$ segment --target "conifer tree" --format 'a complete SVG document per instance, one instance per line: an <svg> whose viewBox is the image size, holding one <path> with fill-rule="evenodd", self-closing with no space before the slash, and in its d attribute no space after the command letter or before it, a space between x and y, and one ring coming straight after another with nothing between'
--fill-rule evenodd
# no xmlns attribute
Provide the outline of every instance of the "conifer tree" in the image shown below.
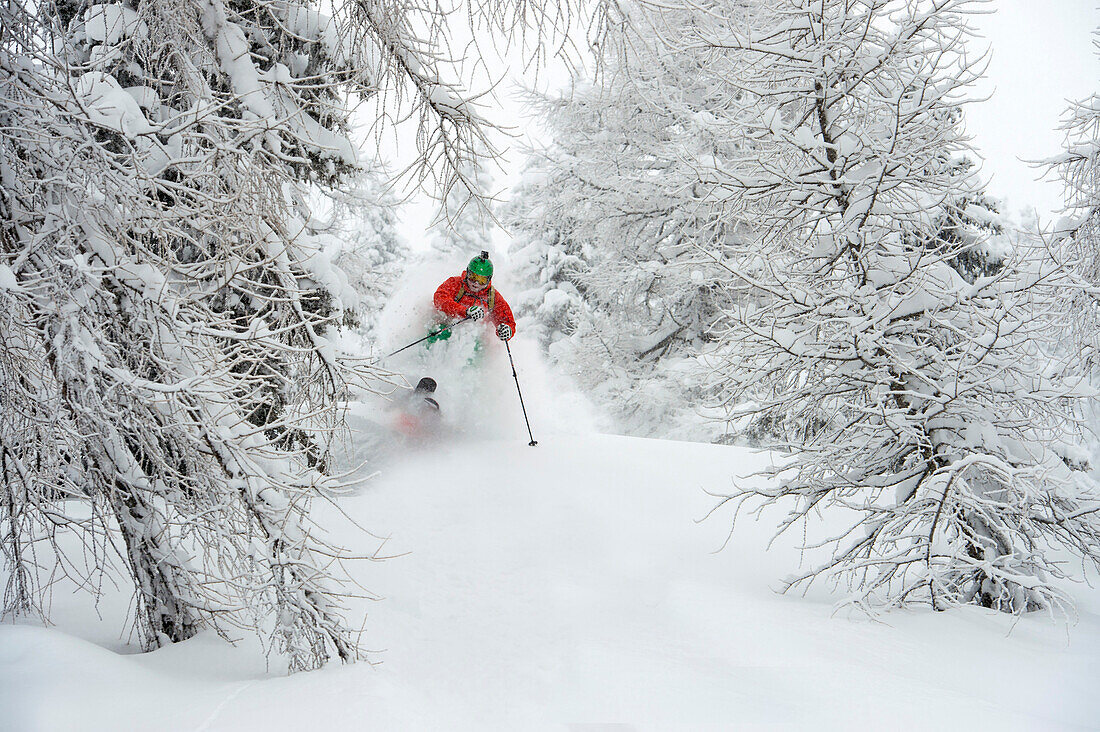
<svg viewBox="0 0 1100 732"><path fill-rule="evenodd" d="M1059 222L1054 234L1064 257L1085 287L1072 289L1074 295L1067 303L1066 313L1072 340L1080 351L1082 365L1086 371L1095 372L1100 363L1100 343L1096 340L1100 329L1100 306L1096 290L1100 285L1100 166L1100 92L1072 104L1061 127L1065 135L1065 153L1045 162L1064 184L1066 216ZM1100 52L1100 30L1094 36L1094 43Z"/></svg>
<svg viewBox="0 0 1100 732"><path fill-rule="evenodd" d="M330 473L328 446L343 422L339 403L349 381L368 385L383 374L337 350L330 334L344 317L343 280L324 255L308 202L353 187L363 168L350 137L351 104L391 90L421 117L420 171L443 182L462 177L454 161L474 156L487 127L434 51L446 28L444 10L405 3L188 0L172 3L16 0L0 10L0 541L8 576L3 612L44 611L43 545L54 544L57 571L70 573L81 587L95 588L102 573L130 575L135 588L135 623L148 649L188 638L203 627L257 629L297 670L357 657L356 635L342 615L349 587L339 565L346 552L330 545L308 516L311 498L342 486ZM565 19L569 6L537 17L522 4L503 2L471 8L474 17L505 33ZM71 537L92 564L63 556Z"/></svg>
<svg viewBox="0 0 1100 732"><path fill-rule="evenodd" d="M595 80L558 99L539 99L555 137L539 156L517 219L550 248L532 269L534 316L549 318L548 295L566 307L605 348L602 389L622 367L661 374L627 339L640 333L672 346L684 367L671 371L699 402L725 406L726 425L750 425L756 439L791 454L767 484L749 483L727 499L735 505L788 504L784 532L828 508L848 523L839 535L824 537L825 559L790 582L795 587L825 575L849 584L855 602L868 609L922 600L938 608L969 602L1013 612L1063 604L1061 565L1042 546L1066 548L1094 564L1098 558L1097 488L1083 471L1076 428L1085 390L1050 356L1068 273L1043 247L1006 243L1007 231L975 177L962 121L966 93L981 59L965 50L976 4L962 0L785 0L772 3L714 2L618 5ZM549 287L563 270L582 288Z"/></svg>
<svg viewBox="0 0 1100 732"><path fill-rule="evenodd" d="M493 157L485 150L481 156L464 161L461 166L462 177L456 179L446 192L436 217L436 230L431 239L432 250L448 260L464 261L477 252L493 250L492 242L493 210L491 193L493 182L491 174L485 163Z"/></svg>
<svg viewBox="0 0 1100 732"><path fill-rule="evenodd" d="M714 337L711 329L726 301L727 292L716 286L724 271L714 261L736 236L739 223L723 209L721 191L707 173L709 164L730 154L741 142L725 136L718 114L735 88L735 79L725 77L725 69L689 47L662 48L642 6L623 6L601 50L601 74L559 95L531 95L531 101L549 131L551 141L531 156L530 171L507 214L508 225L524 234L518 246L530 255L528 241L550 242L543 261L523 262L528 284L544 288L551 301L534 301L535 328L544 329L568 310L571 322L566 337L556 337L555 358L565 369L580 374L585 387L620 419L621 427L635 433L713 439L727 431L713 422L700 423L697 413L708 397L692 358ZM753 3L738 0L714 6L732 24L746 22ZM669 22L691 23L697 7L669 8ZM540 284L558 279L551 273L568 262L568 288L545 288ZM646 395L643 399L630 398L634 390Z"/></svg>
<svg viewBox="0 0 1100 732"><path fill-rule="evenodd" d="M1044 248L1020 245L1014 255L993 266L967 269L966 257L978 243L945 227L943 219L983 195L964 161L970 151L960 125L967 87L975 77L978 59L966 54L969 16L978 8L965 0L836 2L790 0L772 5L773 16L749 33L724 26L719 18L687 29L688 42L728 58L745 93L729 117L730 129L753 144L715 169L734 212L750 226L726 285L732 292L715 378L742 413L786 419L789 456L766 486L745 485L727 499L736 504L787 505L781 532L829 510L843 528L818 539L825 557L788 581L795 587L825 575L850 587L854 603L870 609L923 601L938 609L970 603L1014 613L1065 605L1059 552L1070 551L1094 567L1100 558L1100 495L1082 465L1073 415L1088 392L1050 357L1052 326L1066 273Z"/></svg>

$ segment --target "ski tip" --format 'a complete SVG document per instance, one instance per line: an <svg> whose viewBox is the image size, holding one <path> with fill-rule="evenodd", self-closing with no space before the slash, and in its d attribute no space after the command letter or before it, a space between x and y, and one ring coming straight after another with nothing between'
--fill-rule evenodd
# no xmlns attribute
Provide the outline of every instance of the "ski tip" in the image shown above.
<svg viewBox="0 0 1100 732"><path fill-rule="evenodd" d="M434 393L437 388L437 383L432 377L422 377L415 388L415 392L421 392Z"/></svg>

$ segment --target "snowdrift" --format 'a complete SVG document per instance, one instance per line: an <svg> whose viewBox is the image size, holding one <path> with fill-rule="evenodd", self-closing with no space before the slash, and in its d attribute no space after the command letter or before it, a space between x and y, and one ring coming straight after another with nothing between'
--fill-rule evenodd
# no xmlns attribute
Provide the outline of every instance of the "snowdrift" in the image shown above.
<svg viewBox="0 0 1100 732"><path fill-rule="evenodd" d="M393 558L356 567L361 583L385 599L351 608L365 613L370 662L284 677L278 667L267 668L251 638L234 647L209 634L151 654L125 655L103 648L123 624L118 614L98 618L82 597L54 591L60 626L0 625L0 728L21 730L524 729L558 728L567 724L622 723L641 729L695 728L706 723L741 729L986 729L1082 729L1100 721L1097 595L1081 595L1081 622L1070 628L1041 616L1014 619L975 608L938 614L922 611L892 613L884 625L859 616L836 616L826 587L805 598L776 595L772 588L800 559L790 542L764 548L774 522L745 523L727 544L728 516L699 521L732 477L760 466L770 456L738 448L546 430L537 449L526 446L526 434L500 438L450 437L395 453L386 469L338 507L370 531L389 538L381 547L332 508L318 516L346 547Z"/></svg>

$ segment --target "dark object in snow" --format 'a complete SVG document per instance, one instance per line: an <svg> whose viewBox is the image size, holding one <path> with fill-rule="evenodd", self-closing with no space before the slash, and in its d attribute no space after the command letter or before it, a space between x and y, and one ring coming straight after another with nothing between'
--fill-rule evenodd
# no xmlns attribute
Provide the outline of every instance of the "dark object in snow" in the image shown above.
<svg viewBox="0 0 1100 732"><path fill-rule="evenodd" d="M396 416L394 427L396 431L410 438L423 438L429 435L437 428L440 418L440 406L437 400L427 395L435 393L438 383L431 377L422 377L409 397L406 404Z"/></svg>

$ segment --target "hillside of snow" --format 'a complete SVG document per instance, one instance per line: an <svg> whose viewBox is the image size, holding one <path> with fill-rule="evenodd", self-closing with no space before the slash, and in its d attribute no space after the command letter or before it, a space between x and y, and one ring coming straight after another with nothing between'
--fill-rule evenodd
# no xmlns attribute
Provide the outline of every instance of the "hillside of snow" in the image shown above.
<svg viewBox="0 0 1100 732"><path fill-rule="evenodd" d="M359 492L317 512L339 542L357 552L392 558L356 564L356 577L379 598L351 608L365 615L365 647L376 649L367 662L286 677L276 665L266 666L256 640L245 637L235 647L210 634L145 655L121 636L129 594L109 590L96 613L86 597L58 584L53 593L54 628L27 619L0 627L0 727L9 730L548 729L619 723L622 729L691 729L710 724L739 729L1096 729L1100 721L1100 592L1074 586L1081 616L1074 625L1037 615L1016 619L981 609L893 612L878 623L858 614L834 613L836 597L820 586L806 597L774 593L780 579L800 563L794 536L766 548L774 520L741 523L726 545L730 517L720 513L700 522L735 475L751 472L770 456L740 448L595 434L580 416L554 416L555 391L534 380L528 404L539 445L529 447L506 360L490 383L498 387L500 433L488 436L443 432L432 439L396 448ZM366 439L378 417L361 405L353 414L356 439ZM349 521L387 540L381 543Z"/></svg>

